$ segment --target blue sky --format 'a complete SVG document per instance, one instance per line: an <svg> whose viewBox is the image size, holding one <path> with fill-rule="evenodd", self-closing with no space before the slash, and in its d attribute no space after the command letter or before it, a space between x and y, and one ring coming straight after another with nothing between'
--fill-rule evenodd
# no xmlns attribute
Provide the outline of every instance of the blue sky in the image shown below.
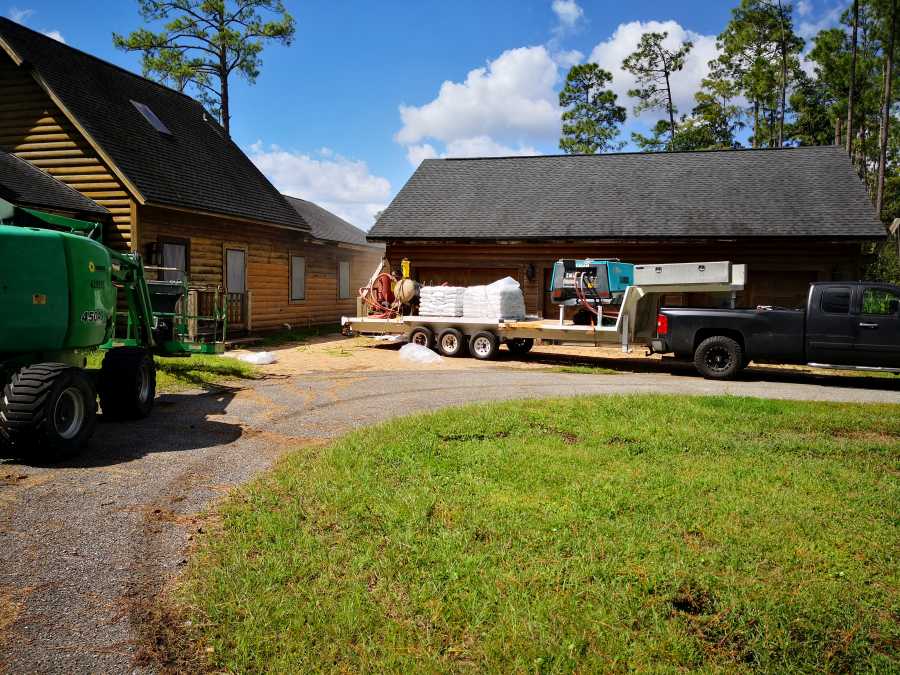
<svg viewBox="0 0 900 675"><path fill-rule="evenodd" d="M673 39L693 39L695 46L686 68L673 83L680 110L687 113L707 61L715 55L715 36L723 29L737 0L632 0L625 2L578 0L403 0L284 0L297 22L297 37L292 47L270 46L265 50L262 74L254 87L238 79L233 86L233 137L282 191L317 202L367 229L377 211L385 207L424 157L558 153L559 113L555 100L569 64L593 59L614 73L613 86L630 115L621 140L659 118L654 113L635 120L625 93L631 84L618 66L644 30L668 30ZM89 4L58 0L22 0L6 6L6 14L41 32L54 32L68 44L138 72L139 58L113 49L110 34L139 28L141 20L134 0L94 0ZM794 4L798 32L807 36L834 22L847 3L840 0L800 0Z"/></svg>

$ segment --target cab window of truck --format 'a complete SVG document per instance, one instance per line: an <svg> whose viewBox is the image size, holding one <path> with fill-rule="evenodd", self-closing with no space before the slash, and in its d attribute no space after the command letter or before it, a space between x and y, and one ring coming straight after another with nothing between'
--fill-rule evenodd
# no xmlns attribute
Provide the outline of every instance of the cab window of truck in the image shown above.
<svg viewBox="0 0 900 675"><path fill-rule="evenodd" d="M867 315L886 316L896 315L900 306L900 298L897 294L886 289L874 288L866 288L863 294L862 309L862 313Z"/></svg>
<svg viewBox="0 0 900 675"><path fill-rule="evenodd" d="M849 314L852 294L850 287L831 287L824 290L822 295L821 304L821 308L823 312L833 314Z"/></svg>

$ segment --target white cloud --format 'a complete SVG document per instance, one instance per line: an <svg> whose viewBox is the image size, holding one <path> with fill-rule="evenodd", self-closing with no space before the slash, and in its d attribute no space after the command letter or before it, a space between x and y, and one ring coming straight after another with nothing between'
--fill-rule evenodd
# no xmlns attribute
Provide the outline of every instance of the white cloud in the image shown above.
<svg viewBox="0 0 900 675"><path fill-rule="evenodd" d="M810 4L806 13L801 12L798 4L798 14L806 19L799 23L797 30L797 34L806 40L810 40L818 34L822 30L835 27L839 25L841 15L846 8L843 4L838 4L827 8L817 17L812 16L813 8Z"/></svg>
<svg viewBox="0 0 900 675"><path fill-rule="evenodd" d="M572 49L574 50L562 51L553 53L552 57L555 63L567 70L573 66L582 62L584 58L584 54L578 50Z"/></svg>
<svg viewBox="0 0 900 675"><path fill-rule="evenodd" d="M437 150L431 144L425 143L427 144L416 145L412 145L407 148L407 158L409 162L413 167L417 167L423 161L427 159L434 159L440 156Z"/></svg>
<svg viewBox="0 0 900 675"><path fill-rule="evenodd" d="M514 147L502 144L485 135L456 140L447 144L447 151L441 156L446 157L487 157L520 156L539 155L539 151L527 144L520 144Z"/></svg>
<svg viewBox="0 0 900 675"><path fill-rule="evenodd" d="M557 138L560 127L560 114L556 89L559 78L558 66L544 45L508 50L484 67L471 70L463 83L444 81L435 99L421 106L400 105L400 113L403 126L394 138L397 142L408 147L410 162L420 157L424 147L422 143L428 139L442 142L447 148L487 148L483 138L492 139L495 149L502 146L511 151L526 149L532 144Z"/></svg>
<svg viewBox="0 0 900 675"><path fill-rule="evenodd" d="M559 22L559 27L563 29L573 29L584 16L584 11L575 0L553 0L552 5L552 10L556 15Z"/></svg>
<svg viewBox="0 0 900 675"><path fill-rule="evenodd" d="M24 9L13 6L9 8L8 15L15 23L25 24L29 17L35 13L35 10L31 9Z"/></svg>
<svg viewBox="0 0 900 675"><path fill-rule="evenodd" d="M62 43L67 43L63 36L59 30L43 30L42 33L47 36Z"/></svg>
<svg viewBox="0 0 900 675"><path fill-rule="evenodd" d="M390 182L385 178L371 174L365 162L343 157L327 148L320 149L317 156L286 150L276 145L265 146L259 141L249 147L249 156L256 165L282 193L311 201L365 230L372 226L376 213L387 207L391 191Z"/></svg>
<svg viewBox="0 0 900 675"><path fill-rule="evenodd" d="M802 17L809 15L813 10L813 6L811 0L798 0L796 7L797 14Z"/></svg>
<svg viewBox="0 0 900 675"><path fill-rule="evenodd" d="M665 45L675 49L682 41L692 41L694 46L686 58L684 68L671 76L673 102L680 114L689 114L694 106L694 93L699 90L701 81L709 71L708 62L718 57L715 36L700 34L684 28L674 20L641 22L637 21L620 24L609 39L598 44L591 53L589 60L596 63L613 74L612 90L619 95L619 104L633 107L636 101L627 95L628 90L636 87L635 77L621 68L623 60L636 49L642 34L648 32L669 32ZM665 116L659 110L642 113L641 119L646 122L652 122ZM633 117L630 109L628 117Z"/></svg>

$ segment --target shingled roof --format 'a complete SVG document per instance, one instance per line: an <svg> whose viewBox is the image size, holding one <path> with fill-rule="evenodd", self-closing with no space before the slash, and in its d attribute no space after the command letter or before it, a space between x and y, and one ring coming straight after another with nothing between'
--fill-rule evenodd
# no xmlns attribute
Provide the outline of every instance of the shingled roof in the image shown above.
<svg viewBox="0 0 900 675"><path fill-rule="evenodd" d="M361 230L333 213L312 202L291 196L285 195L287 200L310 226L312 236L318 239L342 243L365 246L372 246L367 242L365 233Z"/></svg>
<svg viewBox="0 0 900 675"><path fill-rule="evenodd" d="M424 160L369 233L369 240L512 240L781 237L876 238L886 234L846 153L837 146L786 149L656 153Z"/></svg>
<svg viewBox="0 0 900 675"><path fill-rule="evenodd" d="M59 42L4 18L0 18L0 44L25 68L35 69L40 78L82 127L134 186L147 203L234 216L307 231L308 227L299 215L235 144L225 137L221 126L211 119L199 103L187 96ZM134 102L148 106L172 134L160 133L139 111Z"/></svg>
<svg viewBox="0 0 900 675"><path fill-rule="evenodd" d="M68 213L86 217L99 217L110 215L108 210L64 183L55 179L28 162L13 155L0 151L0 196L13 204L21 206Z"/></svg>

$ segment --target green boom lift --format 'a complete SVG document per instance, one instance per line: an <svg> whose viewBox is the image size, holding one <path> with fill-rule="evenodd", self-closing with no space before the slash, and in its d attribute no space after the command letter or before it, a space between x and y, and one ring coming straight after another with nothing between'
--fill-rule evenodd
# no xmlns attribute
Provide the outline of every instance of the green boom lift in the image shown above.
<svg viewBox="0 0 900 675"><path fill-rule="evenodd" d="M64 457L77 451L89 440L95 428L98 396L105 419L143 419L152 411L156 386L155 355L172 356L223 352L227 322L227 299L216 289L206 289L206 315L189 314L189 287L187 281L148 281L140 254L119 252L103 245L101 225L12 205L0 198L0 408L0 443L20 456ZM105 351L100 370L87 370L88 354L99 349Z"/></svg>

